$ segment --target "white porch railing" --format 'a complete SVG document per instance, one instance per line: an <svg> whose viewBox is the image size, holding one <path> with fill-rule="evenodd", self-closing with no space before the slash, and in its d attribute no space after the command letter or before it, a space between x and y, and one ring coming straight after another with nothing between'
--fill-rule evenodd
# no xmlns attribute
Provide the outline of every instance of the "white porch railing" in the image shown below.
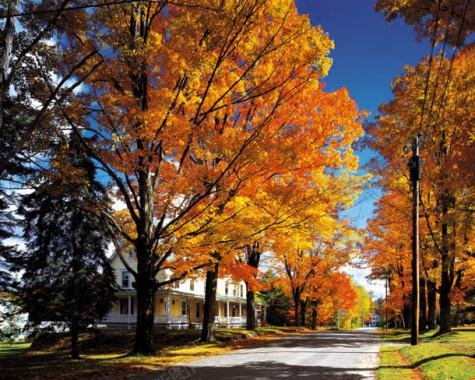
<svg viewBox="0 0 475 380"><path fill-rule="evenodd" d="M136 323L136 315L134 314L129 315L111 312L106 317L103 321L103 322L108 323L125 324L129 324Z"/></svg>
<svg viewBox="0 0 475 380"><path fill-rule="evenodd" d="M228 317L230 318L223 316L216 316L215 319L215 323L218 325L224 326L231 325L235 326L237 325L241 326L246 324L246 318L244 317Z"/></svg>
<svg viewBox="0 0 475 380"><path fill-rule="evenodd" d="M187 315L183 316L173 316L167 317L167 315L165 314L155 315L155 323L164 324L168 323L175 324L185 324L189 322L189 318Z"/></svg>
<svg viewBox="0 0 475 380"><path fill-rule="evenodd" d="M107 315L105 319L101 322L105 323L118 324L135 324L137 318L136 314L131 314L130 316L126 314L114 313L112 312ZM171 316L169 317L165 314L154 315L154 324L189 324L189 316ZM244 326L246 323L246 317L233 317L215 316L215 323L220 326Z"/></svg>

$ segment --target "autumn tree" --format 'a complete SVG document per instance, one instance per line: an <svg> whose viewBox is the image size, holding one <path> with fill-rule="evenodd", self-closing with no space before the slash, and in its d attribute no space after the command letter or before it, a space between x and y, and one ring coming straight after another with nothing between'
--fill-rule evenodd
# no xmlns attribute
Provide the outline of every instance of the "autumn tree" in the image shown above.
<svg viewBox="0 0 475 380"><path fill-rule="evenodd" d="M399 17L403 18L405 22L413 27L419 38L434 38L439 41L445 40L453 46L459 46L463 44L471 34L475 32L475 12L472 5L470 7L470 0L378 0L375 6L375 10L383 12L386 19L391 21Z"/></svg>
<svg viewBox="0 0 475 380"><path fill-rule="evenodd" d="M321 301L318 305L318 312L320 323L325 324L333 324L339 329L342 327L348 329L352 327L352 321L354 317L358 315L358 292L351 278L344 272L339 272L335 271L330 274L331 279L326 287L320 289L321 296L320 297Z"/></svg>
<svg viewBox="0 0 475 380"><path fill-rule="evenodd" d="M78 22L77 14L65 15L65 19L77 26L77 31L68 35L71 49L84 58L93 50L96 56L83 71L87 73L94 68L94 74L88 76L82 95L83 107L65 105L62 110L64 119L77 135L83 127L95 138L83 143L87 151L116 190L116 197L123 202L133 227L130 233L124 229L114 215L103 212L114 237L118 234L134 248L138 269L128 268L135 278L138 302L137 329L135 352L147 354L153 351L152 336L155 293L159 287L173 282L192 268L211 260L192 253L190 239L200 235L239 190L240 186L250 174L246 162L252 161L275 132L269 126L281 107L304 86L327 72L329 65L327 55L332 43L320 28L311 27L308 18L298 14L292 1L271 2L266 0L221 2L209 0L194 6L183 4L143 2L94 9L87 22ZM173 253L174 258L190 257L181 272L163 281L157 279L157 273L168 265Z"/></svg>
<svg viewBox="0 0 475 380"><path fill-rule="evenodd" d="M282 264L282 281L284 288L293 299L295 325L307 324L307 309L310 301L316 300L315 293L327 273L336 271L349 261L350 255L355 252L356 238L345 224L327 216L320 219L320 224L312 224L314 231L309 234L294 233L286 238L281 235L279 241L275 243L273 248Z"/></svg>
<svg viewBox="0 0 475 380"><path fill-rule="evenodd" d="M80 12L73 12L70 19L66 18L64 9L78 2L68 0L50 1L8 0L0 4L0 23L2 31L0 39L0 139L9 142L0 149L0 178L4 180L9 167L15 162L19 161L30 166L37 164L37 155L50 147L57 137L60 126L65 124L58 121L59 111L64 104L71 103L71 98L87 76L91 74L100 63L97 59L97 51L90 49L82 55L74 56L68 46L61 43L66 35L74 34L74 28L80 19Z"/></svg>
<svg viewBox="0 0 475 380"><path fill-rule="evenodd" d="M409 186L405 168L405 158L402 149L418 131L424 97L429 115L424 122L424 138L420 154L424 158L422 188L420 195L424 230L422 244L423 274L431 290L430 303L434 301L433 283L438 282L436 289L439 293L440 319L440 331L450 331L451 301L451 294L465 270L470 254L470 237L473 226L473 163L466 158L473 156L473 133L470 127L473 116L469 110L473 109L473 46L467 46L454 59L440 58L434 61L437 69L428 74L430 59L425 59L415 67L406 67L406 72L393 82L394 100L380 108L382 114L375 125L367 127L371 138L370 145L385 159L381 164L382 172L387 179L383 181L387 191L400 197ZM429 78L427 96L424 96L424 88L419 84L424 83L425 78ZM434 310L432 305L432 315L428 318L432 324ZM410 242L406 240L403 246L408 246ZM387 220L381 220L383 225Z"/></svg>

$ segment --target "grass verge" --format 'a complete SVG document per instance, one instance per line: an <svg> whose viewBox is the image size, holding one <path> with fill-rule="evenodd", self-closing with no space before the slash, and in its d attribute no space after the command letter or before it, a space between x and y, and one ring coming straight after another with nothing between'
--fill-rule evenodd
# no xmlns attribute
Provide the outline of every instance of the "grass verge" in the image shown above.
<svg viewBox="0 0 475 380"><path fill-rule="evenodd" d="M386 380L398 378L403 379L454 380L475 380L475 327L465 327L463 328L455 328L451 333L438 335L436 331L427 332L421 336L421 342L418 346L402 345L395 345L382 347L380 355L381 359L380 366L377 373L379 380ZM388 342L406 343L410 336L408 331L400 331L393 332L382 332L382 340Z"/></svg>

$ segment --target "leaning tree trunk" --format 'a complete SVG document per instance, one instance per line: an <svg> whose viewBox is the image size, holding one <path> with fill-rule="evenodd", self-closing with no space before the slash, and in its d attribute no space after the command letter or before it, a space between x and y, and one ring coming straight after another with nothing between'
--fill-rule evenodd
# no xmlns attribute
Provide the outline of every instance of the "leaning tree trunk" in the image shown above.
<svg viewBox="0 0 475 380"><path fill-rule="evenodd" d="M217 284L219 268L219 264L218 262L214 264L214 270L210 270L206 273L205 296L203 323L201 339L202 342L215 342L215 326L216 304L216 298Z"/></svg>
<svg viewBox="0 0 475 380"><path fill-rule="evenodd" d="M255 299L255 292L251 290L250 291L247 283L246 284L246 290L247 288L246 297L247 297L246 302L246 310L247 314L246 319L246 329L249 330L255 330L256 328L256 320Z"/></svg>
<svg viewBox="0 0 475 380"><path fill-rule="evenodd" d="M307 312L306 314L308 302L306 299L305 301L301 301L300 305L301 309L301 315L300 313L301 320L301 324L304 328L306 326L307 322Z"/></svg>
<svg viewBox="0 0 475 380"><path fill-rule="evenodd" d="M422 332L426 331L427 321L427 313L426 292L426 280L425 278L421 276L420 281L420 309L419 324L419 328L420 332Z"/></svg>
<svg viewBox="0 0 475 380"><path fill-rule="evenodd" d="M428 296L428 316L427 321L429 330L434 330L436 327L436 286L435 282L429 281L428 282L428 292L427 290Z"/></svg>

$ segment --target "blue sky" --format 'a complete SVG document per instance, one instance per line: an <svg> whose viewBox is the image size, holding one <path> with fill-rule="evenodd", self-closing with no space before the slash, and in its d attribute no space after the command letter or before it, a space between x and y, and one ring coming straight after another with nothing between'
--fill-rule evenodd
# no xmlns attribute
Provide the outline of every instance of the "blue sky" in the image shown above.
<svg viewBox="0 0 475 380"><path fill-rule="evenodd" d="M331 54L333 65L328 76L324 79L328 90L334 90L342 87L346 87L361 109L371 112L370 120L376 115L379 104L387 102L391 99L391 80L403 72L403 65L414 65L425 55L431 53L428 41L417 41L411 27L407 26L400 19L388 24L381 13L375 13L374 8L375 0L296 0L299 12L310 14L312 25L321 25L335 43L335 48ZM374 208L373 204L380 194L379 189L371 189L362 194L357 204L346 213L357 227L364 227ZM381 283L369 284L364 277L368 274L368 269L346 268L356 281L371 290L378 296L382 296L384 291ZM370 151L358 152L362 166L375 154Z"/></svg>

